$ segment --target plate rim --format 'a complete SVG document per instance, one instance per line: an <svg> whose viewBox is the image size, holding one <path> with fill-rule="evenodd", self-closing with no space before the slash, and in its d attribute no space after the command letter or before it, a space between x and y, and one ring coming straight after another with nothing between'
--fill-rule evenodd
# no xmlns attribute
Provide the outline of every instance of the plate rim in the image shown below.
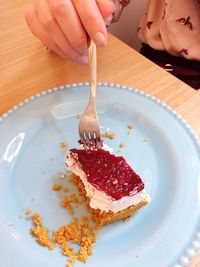
<svg viewBox="0 0 200 267"><path fill-rule="evenodd" d="M189 135L192 141L198 152L200 152L200 140L196 133L185 119L176 111L167 104L156 97L139 89L119 84L113 83L102 82L98 82L97 85L98 86L114 88L131 92L141 96L153 102L161 107L177 120L183 127ZM76 83L66 84L51 88L40 92L25 99L19 103L15 105L6 112L0 115L0 125L16 111L30 102L42 97L53 93L59 91L66 89L81 87L90 85L89 81L84 83ZM185 253L177 257L179 257L174 267L183 267L190 263L192 259L200 250L200 231L197 227L194 231L196 237L191 242L185 249ZM197 224L200 225L200 222Z"/></svg>

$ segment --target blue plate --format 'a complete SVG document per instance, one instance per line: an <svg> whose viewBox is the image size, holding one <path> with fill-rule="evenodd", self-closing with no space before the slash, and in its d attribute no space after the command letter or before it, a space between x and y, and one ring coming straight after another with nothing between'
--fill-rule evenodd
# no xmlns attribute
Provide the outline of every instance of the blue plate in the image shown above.
<svg viewBox="0 0 200 267"><path fill-rule="evenodd" d="M198 232L200 209L200 147L197 139L189 127L174 111L158 100L140 91L113 84L99 84L97 105L102 131L116 132L116 136L113 140L107 139L106 143L113 148L115 153L122 154L133 168L142 176L146 184L146 190L151 198L151 203L138 212L132 219L125 223L121 222L106 226L100 231L94 254L87 263L87 267L107 267L111 266L120 267L175 267L186 266L200 246L200 232ZM0 118L0 263L0 267L65 267L66 259L58 250L50 251L38 245L30 234L31 222L24 219L25 215L23 209L29 208L40 213L46 226L53 230L71 220L70 216L67 211L59 206L62 194L51 190L51 185L58 182L67 183L66 179L58 178L60 172L65 172L64 157L65 150L58 145L62 140L68 144L68 148L77 147L78 131L78 121L76 115L85 109L89 93L89 84L72 84L43 92L27 100L10 110ZM134 128L128 133L127 124L133 124ZM119 148L120 143L125 143L125 148ZM84 266L79 261L76 266ZM23 219L18 219L21 214Z"/></svg>

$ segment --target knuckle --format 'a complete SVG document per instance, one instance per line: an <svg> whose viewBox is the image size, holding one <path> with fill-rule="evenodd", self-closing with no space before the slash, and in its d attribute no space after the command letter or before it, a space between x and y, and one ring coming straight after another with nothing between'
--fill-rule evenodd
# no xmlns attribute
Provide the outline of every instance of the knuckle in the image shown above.
<svg viewBox="0 0 200 267"><path fill-rule="evenodd" d="M55 14L63 14L64 11L66 7L65 1L61 0L54 0L56 1L52 1L52 9Z"/></svg>
<svg viewBox="0 0 200 267"><path fill-rule="evenodd" d="M85 19L85 22L86 26L90 26L91 28L91 24L92 25L96 22L97 18L96 18L95 14L90 13L90 14L87 15Z"/></svg>
<svg viewBox="0 0 200 267"><path fill-rule="evenodd" d="M43 25L45 29L51 29L54 25L54 21L53 17L49 16L48 17L42 18L40 19L42 24Z"/></svg>

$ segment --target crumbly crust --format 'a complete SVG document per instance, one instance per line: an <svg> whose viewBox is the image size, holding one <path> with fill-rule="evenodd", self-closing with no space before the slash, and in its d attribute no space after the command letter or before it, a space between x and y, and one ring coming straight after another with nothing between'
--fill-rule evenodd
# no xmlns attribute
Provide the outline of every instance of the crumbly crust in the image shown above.
<svg viewBox="0 0 200 267"><path fill-rule="evenodd" d="M102 211L98 209L94 209L90 207L89 202L90 204L90 200L87 196L86 198L86 193L85 188L81 180L78 176L74 175L73 174L72 180L73 184L78 188L79 192L84 198L86 202L87 207L90 212L91 218L97 225L103 225L108 224L121 220L123 220L129 217L134 215L136 212L137 211L148 203L148 199L147 197L142 201L135 205L133 205L125 209L115 213L110 211L108 212Z"/></svg>

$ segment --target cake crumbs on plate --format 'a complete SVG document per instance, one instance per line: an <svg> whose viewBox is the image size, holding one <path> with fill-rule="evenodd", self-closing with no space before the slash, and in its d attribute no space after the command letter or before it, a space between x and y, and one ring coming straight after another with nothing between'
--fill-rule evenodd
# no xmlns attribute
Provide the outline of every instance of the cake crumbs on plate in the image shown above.
<svg viewBox="0 0 200 267"><path fill-rule="evenodd" d="M120 143L119 147L122 148L126 147L125 146L125 143L121 142L123 143Z"/></svg>
<svg viewBox="0 0 200 267"><path fill-rule="evenodd" d="M70 197L70 201L75 204L79 204L79 201L76 194L71 194Z"/></svg>
<svg viewBox="0 0 200 267"><path fill-rule="evenodd" d="M49 234L49 230L43 226L41 218L39 214L37 213L33 213L32 216L33 221L34 225L31 229L31 232L32 234L35 238L38 243L42 246L46 247L50 250L54 249L55 245L55 244L51 239Z"/></svg>
<svg viewBox="0 0 200 267"><path fill-rule="evenodd" d="M60 142L60 147L62 148L66 148L67 147L67 143L63 142Z"/></svg>
<svg viewBox="0 0 200 267"><path fill-rule="evenodd" d="M135 125L129 124L127 126L128 129L127 134L130 135L132 130L134 126Z"/></svg>
<svg viewBox="0 0 200 267"><path fill-rule="evenodd" d="M64 256L68 257L68 261L66 267L72 267L75 263L78 260L86 264L89 256L93 254L93 248L95 243L97 239L97 226L90 222L86 215L82 215L81 219L73 218L70 224L67 224L57 229L56 231L52 232L52 238L50 237L48 229L44 227L40 216L37 212L32 215L32 218L34 225L31 230L32 235L33 235L38 243L43 246L48 248L50 250L54 249L56 246L60 246L61 252ZM77 244L79 247L76 251L72 246L72 244Z"/></svg>
<svg viewBox="0 0 200 267"><path fill-rule="evenodd" d="M81 117L81 114L76 114L76 117L79 121Z"/></svg>
<svg viewBox="0 0 200 267"><path fill-rule="evenodd" d="M131 130L129 129L128 128L127 135L130 135L131 134Z"/></svg>
<svg viewBox="0 0 200 267"><path fill-rule="evenodd" d="M66 172L62 172L59 174L59 178L65 179L63 178L67 177L67 173Z"/></svg>
<svg viewBox="0 0 200 267"><path fill-rule="evenodd" d="M130 131L134 126L132 124L128 124L127 127Z"/></svg>
<svg viewBox="0 0 200 267"><path fill-rule="evenodd" d="M73 214L73 208L72 204L79 204L81 203L78 199L76 195L77 194L71 194L69 197L65 196L65 197L61 202L61 206L67 209L68 209L69 213L72 214Z"/></svg>
<svg viewBox="0 0 200 267"><path fill-rule="evenodd" d="M53 184L51 188L52 190L56 191L60 191L62 188L63 187L59 184Z"/></svg>
<svg viewBox="0 0 200 267"><path fill-rule="evenodd" d="M90 224L88 218L84 214L79 222L78 219L74 218L73 219L71 223L63 226L59 228L55 233L54 231L53 238L54 242L55 242L60 245L61 250L62 254L69 257L69 261L68 264L70 264L70 260L74 263L74 259L86 263L88 256L93 254L93 246L97 239L97 235L96 226ZM76 251L70 246L70 243L76 244L79 245L79 249L80 250ZM68 265L71 266L73 265Z"/></svg>
<svg viewBox="0 0 200 267"><path fill-rule="evenodd" d="M63 199L60 204L61 206L67 209L70 214L73 214L73 208L70 201L67 199Z"/></svg>
<svg viewBox="0 0 200 267"><path fill-rule="evenodd" d="M115 133L113 132L104 132L106 133L101 133L101 137L109 138L110 139L114 139L115 137Z"/></svg>
<svg viewBox="0 0 200 267"><path fill-rule="evenodd" d="M63 191L65 193L69 192L69 190L66 186L65 188L64 186Z"/></svg>
<svg viewBox="0 0 200 267"><path fill-rule="evenodd" d="M31 210L29 209L25 209L25 213L26 215L30 215L31 214Z"/></svg>
<svg viewBox="0 0 200 267"><path fill-rule="evenodd" d="M70 255L72 256L69 256L68 262L66 266L67 267L71 267L75 264L76 260L76 257L74 255Z"/></svg>

